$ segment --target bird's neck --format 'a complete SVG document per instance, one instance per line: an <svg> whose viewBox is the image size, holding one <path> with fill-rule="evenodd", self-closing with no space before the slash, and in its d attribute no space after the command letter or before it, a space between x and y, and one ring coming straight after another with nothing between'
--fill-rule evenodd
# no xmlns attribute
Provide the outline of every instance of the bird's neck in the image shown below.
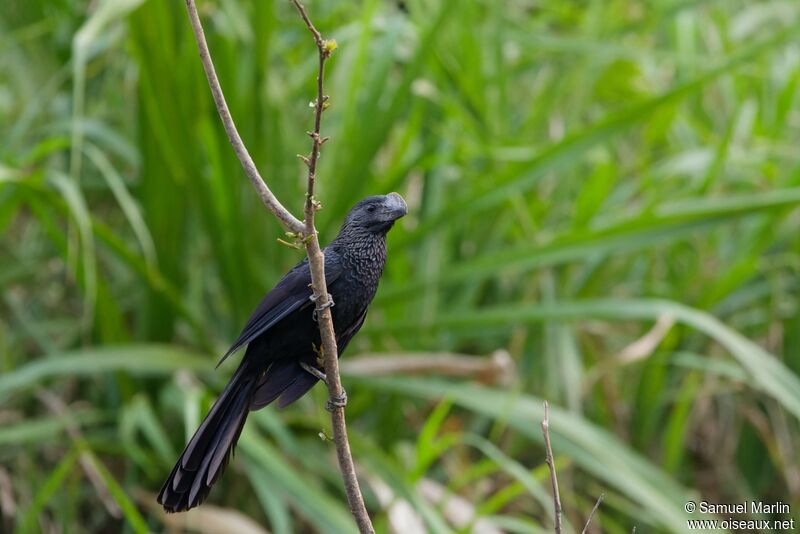
<svg viewBox="0 0 800 534"><path fill-rule="evenodd" d="M386 260L386 234L364 233L360 234L341 235L330 245L335 246L342 260L351 271L364 281L372 280L376 284L382 273Z"/></svg>
<svg viewBox="0 0 800 534"><path fill-rule="evenodd" d="M355 258L363 257L368 258L372 261L385 261L386 255L386 234L366 233L339 235L332 244L336 247L341 254Z"/></svg>

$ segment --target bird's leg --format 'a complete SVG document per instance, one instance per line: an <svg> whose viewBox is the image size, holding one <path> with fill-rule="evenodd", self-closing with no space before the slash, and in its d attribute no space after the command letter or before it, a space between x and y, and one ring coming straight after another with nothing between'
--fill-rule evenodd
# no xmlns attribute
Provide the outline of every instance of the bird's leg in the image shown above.
<svg viewBox="0 0 800 534"><path fill-rule="evenodd" d="M306 362L300 362L300 366L307 372L327 384L327 377L325 373L321 371L317 368L305 363Z"/></svg>
<svg viewBox="0 0 800 534"><path fill-rule="evenodd" d="M316 366L311 365L301 361L300 366L310 374L321 380L327 384L327 375L320 369L324 368L324 350L322 346L318 347L315 343L312 342L312 349L316 355Z"/></svg>
<svg viewBox="0 0 800 534"><path fill-rule="evenodd" d="M315 305L315 308L312 313L312 317L315 322L317 321L317 314L325 309L330 308L334 306L334 301L331 294L327 295L328 299L326 303L322 304L318 304L319 297L313 293L309 298Z"/></svg>
<svg viewBox="0 0 800 534"><path fill-rule="evenodd" d="M326 410L330 412L339 407L344 408L347 404L348 398L345 390L342 387L341 394L337 396L331 396L326 403ZM304 362L300 362L300 366L306 371L312 375L326 383L328 385L326 374L317 367L315 367ZM322 346L318 347L312 343L312 348L317 356L317 364L319 367L323 367L324 359L324 350Z"/></svg>

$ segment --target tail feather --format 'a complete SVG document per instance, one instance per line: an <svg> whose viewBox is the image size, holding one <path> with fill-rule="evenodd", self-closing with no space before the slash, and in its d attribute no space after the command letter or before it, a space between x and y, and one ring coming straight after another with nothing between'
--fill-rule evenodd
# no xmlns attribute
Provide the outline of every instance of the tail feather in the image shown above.
<svg viewBox="0 0 800 534"><path fill-rule="evenodd" d="M246 398L238 398L229 415L235 418L232 424L228 425L224 432L220 434L218 441L215 445L215 452L208 462L206 479L206 483L209 487L214 483L226 464L232 452L232 446L225 447L219 445L230 444L235 444L243 428L248 412L249 396Z"/></svg>
<svg viewBox="0 0 800 534"><path fill-rule="evenodd" d="M230 415L231 407L242 393L250 393L253 379L246 371L246 367L243 363L236 371L187 445L180 459L181 466L187 471L197 471L214 439L218 437L221 428L220 421L224 421L225 417Z"/></svg>
<svg viewBox="0 0 800 534"><path fill-rule="evenodd" d="M307 372L294 360L279 360L273 363L263 376L253 372L244 360L233 376L187 445L158 495L158 502L169 512L186 511L202 503L207 497L212 486L223 472L230 458L241 433L249 412L263 407L279 398L279 406L284 407L298 399L316 384L318 379Z"/></svg>
<svg viewBox="0 0 800 534"><path fill-rule="evenodd" d="M249 404L257 383L257 377L251 376L243 369L244 365L237 371L208 414L185 449L159 493L158 502L169 512L185 511L202 503L208 495L213 484L224 470L242 430L247 417Z"/></svg>

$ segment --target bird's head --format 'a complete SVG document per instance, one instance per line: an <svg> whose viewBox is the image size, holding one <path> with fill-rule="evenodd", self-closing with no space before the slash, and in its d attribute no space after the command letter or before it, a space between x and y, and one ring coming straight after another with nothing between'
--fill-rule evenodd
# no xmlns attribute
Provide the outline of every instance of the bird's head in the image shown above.
<svg viewBox="0 0 800 534"><path fill-rule="evenodd" d="M398 193L393 192L387 195L370 196L357 203L350 211L345 219L342 229L348 229L375 234L386 234L396 220L406 215L408 210L405 201Z"/></svg>

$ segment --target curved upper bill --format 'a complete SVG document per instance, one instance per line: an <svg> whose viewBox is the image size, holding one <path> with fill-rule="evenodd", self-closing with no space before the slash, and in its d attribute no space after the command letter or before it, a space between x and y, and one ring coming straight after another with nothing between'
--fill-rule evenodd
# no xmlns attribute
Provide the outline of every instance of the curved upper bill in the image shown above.
<svg viewBox="0 0 800 534"><path fill-rule="evenodd" d="M408 211L407 205L402 196L395 192L393 192L386 195L386 207L394 220L398 219L406 215Z"/></svg>

